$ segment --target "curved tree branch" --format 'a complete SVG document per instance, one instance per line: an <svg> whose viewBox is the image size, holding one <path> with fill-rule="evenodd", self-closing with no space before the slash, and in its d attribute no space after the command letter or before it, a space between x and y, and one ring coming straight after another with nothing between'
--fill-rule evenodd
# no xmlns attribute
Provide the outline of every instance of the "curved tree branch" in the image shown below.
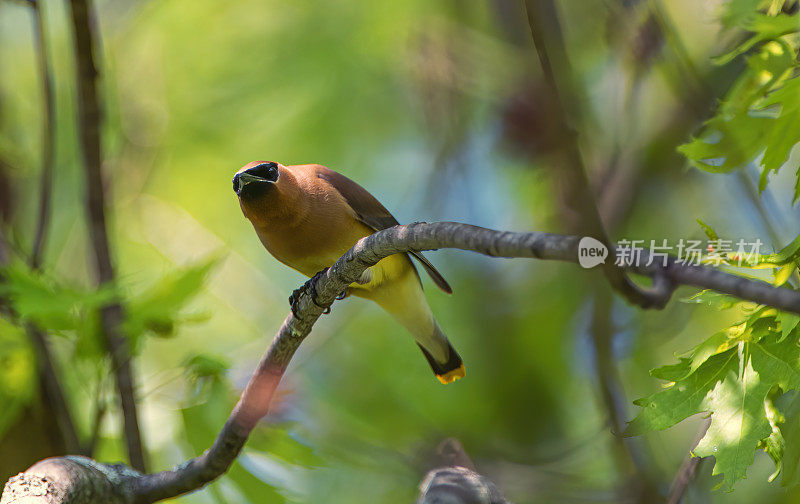
<svg viewBox="0 0 800 504"><path fill-rule="evenodd" d="M0 504L22 502L25 487L44 478L74 477L65 471L64 463L81 474L76 479L76 485L84 485L83 476L90 473L97 478L113 478L112 484L91 487L112 489L107 502L151 503L195 490L223 474L236 458L259 420L267 414L272 396L293 355L324 310L305 292L298 298L297 317L290 313L285 319L213 445L204 453L168 471L144 475L130 470L121 475L119 467L83 462L76 467L74 457L49 459L47 464L40 463L8 482ZM316 284L317 303L324 306L332 304L339 293L359 278L366 269L392 254L447 248L467 250L495 257L521 257L577 263L579 237L537 232L521 233L495 230L454 222L404 224L383 230L362 239L322 275ZM755 302L800 314L800 292L721 272L712 267L683 265L671 257L665 267L655 262L651 265L626 267L624 271L646 275L675 285L682 284L711 289ZM47 500L43 498L24 502L59 502L76 504L93 501L74 498L63 500ZM647 253L642 251L643 263L647 264Z"/></svg>

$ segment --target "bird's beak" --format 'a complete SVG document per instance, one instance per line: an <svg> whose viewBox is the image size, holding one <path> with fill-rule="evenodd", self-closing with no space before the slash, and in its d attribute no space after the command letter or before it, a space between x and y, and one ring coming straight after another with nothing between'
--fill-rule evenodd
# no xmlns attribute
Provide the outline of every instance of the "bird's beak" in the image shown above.
<svg viewBox="0 0 800 504"><path fill-rule="evenodd" d="M241 173L236 175L236 182L237 180L236 189L236 193L240 194L243 188L247 185L251 183L260 182L268 182L266 179L244 172Z"/></svg>

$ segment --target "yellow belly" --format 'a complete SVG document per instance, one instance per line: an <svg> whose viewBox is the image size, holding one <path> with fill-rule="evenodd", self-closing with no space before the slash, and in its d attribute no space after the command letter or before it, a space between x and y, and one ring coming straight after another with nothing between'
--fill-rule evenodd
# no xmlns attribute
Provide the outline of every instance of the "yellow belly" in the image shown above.
<svg viewBox="0 0 800 504"><path fill-rule="evenodd" d="M367 269L361 279L349 286L348 292L356 296L372 300L389 313L435 356L444 358L446 350L441 341L430 341L434 334L435 321L424 295L418 274L407 254L396 254L383 259L374 266ZM374 231L359 222L343 226L329 220L327 229L325 233L311 232L308 226L301 229L256 229L263 244L275 258L290 267L309 277L332 265L361 238L370 234Z"/></svg>
<svg viewBox="0 0 800 504"><path fill-rule="evenodd" d="M346 225L329 221L329 228L322 232L305 227L301 229L293 228L255 229L263 245L276 259L306 276L311 277L321 270L331 266L360 239L371 234L373 230L359 222L351 222ZM417 277L410 260L404 253L387 257L366 271L359 282L351 284L351 292L362 297L370 297L366 294L381 286L404 278L409 275Z"/></svg>

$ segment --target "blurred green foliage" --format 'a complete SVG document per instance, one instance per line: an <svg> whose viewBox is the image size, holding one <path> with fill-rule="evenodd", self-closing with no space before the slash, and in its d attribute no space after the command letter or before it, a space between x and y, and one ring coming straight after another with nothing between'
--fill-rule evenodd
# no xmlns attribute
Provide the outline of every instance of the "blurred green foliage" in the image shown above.
<svg viewBox="0 0 800 504"><path fill-rule="evenodd" d="M154 469L171 467L208 448L256 364L288 311L285 297L305 279L268 256L239 210L229 179L240 166L254 159L326 164L365 185L401 220L457 220L500 229L563 231L565 222L549 130L551 107L537 99L541 76L522 5L503 1L310 2L174 0L134 2L98 1L99 61L105 110L103 130L112 242L119 277L115 287L95 291L83 206L83 178L76 138L73 55L65 2L42 0L58 100L55 187L43 273L25 268L37 213L41 100L28 4L0 0L0 187L11 187L1 227L12 260L1 270L0 299L14 310L0 317L0 456L9 475L28 463L7 454L10 433L43 409L35 356L24 330L27 323L46 328L81 437L91 438L98 405L111 405L99 426L95 457L104 461L125 460L112 374L96 335L96 308L115 299L125 306L125 333L132 341L144 433ZM443 250L430 256L455 288L451 298L426 285L432 309L466 362L467 378L444 388L433 378L407 333L373 305L348 298L320 321L291 363L274 405L227 476L180 502L412 502L424 472L441 462L435 448L445 437L457 437L480 470L496 481L513 502L620 502L645 483L663 496L688 452L702 412L714 411L711 429L696 453L716 455L716 465L703 464L683 502L779 503L797 500L800 402L795 393L797 318L711 293L679 292L693 303L673 303L663 312L640 312L615 299L597 276L569 265L493 259ZM797 14L791 1L587 1L558 3L581 121L574 125L601 208L615 238L660 239L704 238L694 219L714 224L721 237L763 240L771 246L745 272L794 289L799 227L795 175L798 154ZM760 167L762 198L753 200L731 170L751 176ZM620 441L612 418L633 419L628 433L650 433ZM788 490L766 483L778 463ZM711 490L745 476L732 494ZM598 333L603 325L612 328L606 341ZM727 435L737 421L742 435Z"/></svg>
<svg viewBox="0 0 800 504"><path fill-rule="evenodd" d="M34 379L35 359L33 351L24 331L5 320L0 319L0 370L0 403L3 407L0 411L0 435L3 435L10 425L18 418L23 408L31 402L35 393L35 383Z"/></svg>

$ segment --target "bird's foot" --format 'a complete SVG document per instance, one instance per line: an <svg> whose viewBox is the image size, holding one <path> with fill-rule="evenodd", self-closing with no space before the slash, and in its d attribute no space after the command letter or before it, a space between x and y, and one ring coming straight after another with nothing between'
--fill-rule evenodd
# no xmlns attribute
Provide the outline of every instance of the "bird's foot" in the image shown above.
<svg viewBox="0 0 800 504"><path fill-rule="evenodd" d="M295 318L300 319L297 311L299 299L306 290L306 285L305 282L302 286L297 289L295 289L289 297L288 300L292 313Z"/></svg>
<svg viewBox="0 0 800 504"><path fill-rule="evenodd" d="M325 268L317 273L300 287L294 290L289 299L289 303L294 317L300 318L297 313L298 303L299 299L303 294L307 293L311 295L312 302L319 307L323 309L323 314L328 314L331 310L330 305L321 305L317 300L317 296L316 285L320 278L327 273L328 268Z"/></svg>
<svg viewBox="0 0 800 504"><path fill-rule="evenodd" d="M331 305L322 305L318 303L317 298L317 294L316 285L319 280L322 276L326 274L329 268L326 267L318 272L307 282L308 288L310 291L312 302L319 307L323 309L323 314L328 314L331 310Z"/></svg>

